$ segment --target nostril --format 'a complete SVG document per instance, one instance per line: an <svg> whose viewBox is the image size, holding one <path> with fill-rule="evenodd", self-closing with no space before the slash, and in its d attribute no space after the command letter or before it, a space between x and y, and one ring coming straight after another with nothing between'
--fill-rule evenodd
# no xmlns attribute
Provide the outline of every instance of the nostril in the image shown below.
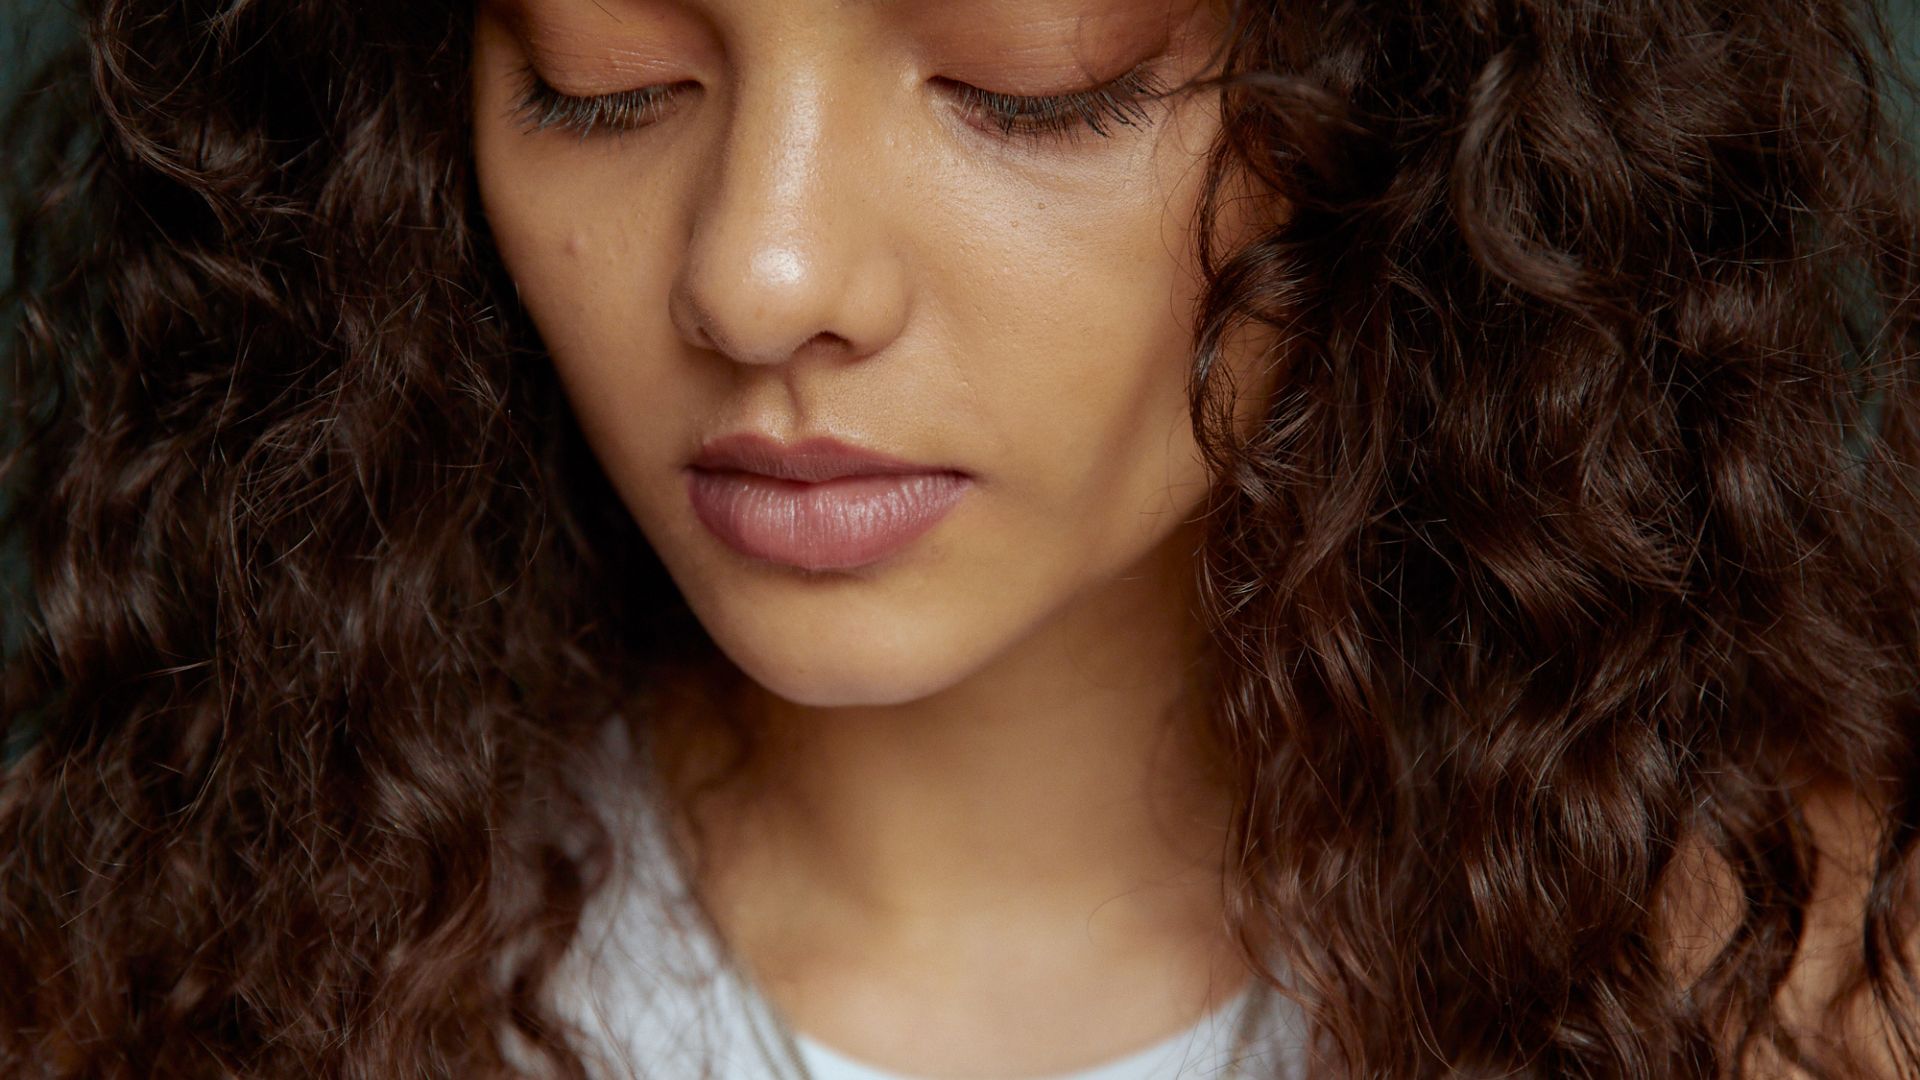
<svg viewBox="0 0 1920 1080"><path fill-rule="evenodd" d="M725 351L724 344L713 330L715 323L713 318L685 288L676 288L671 294L669 300L669 318L683 341L696 348L711 351Z"/></svg>
<svg viewBox="0 0 1920 1080"><path fill-rule="evenodd" d="M839 334L828 331L821 331L802 344L799 351L807 351L820 348L835 349L845 349L851 344L848 339Z"/></svg>

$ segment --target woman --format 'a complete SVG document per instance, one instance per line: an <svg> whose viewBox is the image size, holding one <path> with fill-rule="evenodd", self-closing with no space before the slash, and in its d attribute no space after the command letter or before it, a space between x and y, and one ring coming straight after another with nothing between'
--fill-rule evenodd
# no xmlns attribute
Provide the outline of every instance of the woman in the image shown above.
<svg viewBox="0 0 1920 1080"><path fill-rule="evenodd" d="M1844 0L1221 4L1176 0L497 0L452 4L91 2L65 109L35 98L15 131L36 179L19 221L10 506L33 579L10 613L0 880L0 1058L7 1076L793 1075L1171 1075L1194 1046L1250 1076L1911 1077L1920 1067L1913 943L1920 587L1915 461L1916 194L1888 104L1888 36L1876 9Z"/></svg>

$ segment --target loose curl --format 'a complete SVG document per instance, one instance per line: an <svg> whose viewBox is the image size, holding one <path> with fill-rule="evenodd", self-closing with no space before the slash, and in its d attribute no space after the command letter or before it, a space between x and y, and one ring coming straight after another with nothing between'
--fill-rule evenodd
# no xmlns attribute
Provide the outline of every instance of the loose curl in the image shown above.
<svg viewBox="0 0 1920 1080"><path fill-rule="evenodd" d="M1821 857L1804 800L1833 783L1871 802L1881 827L1851 981L1828 1013L1870 1007L1904 1076L1920 1075L1911 878L1920 800L1920 538L1914 384L1920 208L1888 98L1890 34L1867 0L1470 0L1406 3L1239 6L1220 84L1225 125L1209 164L1192 411L1217 480L1200 574L1223 673L1214 717L1238 764L1230 916L1248 954L1308 1005L1322 1069L1357 1076L1722 1077L1782 1061L1821 1078L1863 1068L1775 1004L1804 937ZM16 751L0 789L0 1073L26 1077L586 1075L544 987L605 873L612 840L579 780L598 727L707 654L695 624L592 460L493 254L469 175L466 5L92 0L64 108L36 99L8 140L38 156L17 227L9 537L26 548L32 587L10 611L0 735ZM1705 864L1732 883L1733 920L1700 970L1681 978L1662 944L1663 899ZM1258 388L1236 387L1221 356L1243 332L1273 340ZM1214 223L1244 198L1286 212L1228 244Z"/></svg>

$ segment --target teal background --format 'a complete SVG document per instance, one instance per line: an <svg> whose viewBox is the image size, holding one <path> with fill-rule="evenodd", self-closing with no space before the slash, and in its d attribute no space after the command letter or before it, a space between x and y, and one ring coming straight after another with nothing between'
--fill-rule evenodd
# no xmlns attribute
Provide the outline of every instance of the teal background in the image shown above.
<svg viewBox="0 0 1920 1080"><path fill-rule="evenodd" d="M70 0L0 0L0 116L6 115L31 83L33 75L60 46L74 40L77 20ZM10 197L14 189L7 160L0 156L0 193ZM7 199L0 199L0 252L10 252L11 245L3 242L8 235L5 216ZM10 258L0 258L0 287L7 279Z"/></svg>
<svg viewBox="0 0 1920 1080"><path fill-rule="evenodd" d="M53 52L73 39L77 20L68 0L0 0L0 117L9 114L31 78ZM24 560L11 544L0 544L0 655L9 655L17 648L25 626L10 613L24 606L21 599L27 587ZM11 204L14 188L9 161L0 154L0 292L6 288L11 278ZM14 311L0 306L0 364L4 364L13 332ZM7 746L0 746L0 765L13 760L31 735L30 728L16 729ZM7 492L0 488L0 513L6 512ZM0 430L0 451L9 444L9 433Z"/></svg>
<svg viewBox="0 0 1920 1080"><path fill-rule="evenodd" d="M28 75L54 46L71 37L75 20L69 3L58 0L0 0L0 100L10 105L21 89Z"/></svg>

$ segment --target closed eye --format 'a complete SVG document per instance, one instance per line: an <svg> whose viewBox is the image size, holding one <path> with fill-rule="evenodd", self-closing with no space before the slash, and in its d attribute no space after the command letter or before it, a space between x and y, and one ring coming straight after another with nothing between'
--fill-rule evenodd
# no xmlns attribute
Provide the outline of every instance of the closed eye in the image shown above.
<svg viewBox="0 0 1920 1080"><path fill-rule="evenodd" d="M687 82L648 86L601 95L581 96L562 93L545 82L528 64L520 71L521 91L513 108L513 114L529 133L556 128L572 131L585 138L598 132L616 133L636 130L656 122L666 115L678 98L699 87L697 83Z"/></svg>
<svg viewBox="0 0 1920 1080"><path fill-rule="evenodd" d="M1027 96L1003 93L944 78L934 80L952 94L972 121L1007 138L1039 139L1069 137L1084 131L1110 138L1116 126L1143 127L1152 121L1150 104L1163 98L1167 92L1146 63L1116 78L1086 89L1057 95Z"/></svg>
<svg viewBox="0 0 1920 1080"><path fill-rule="evenodd" d="M1146 127L1152 120L1151 104L1163 98L1167 92L1146 63L1116 78L1083 90L1054 95L1029 96L1004 93L945 78L932 80L954 98L970 122L1003 138L1037 140L1069 138L1082 132L1110 138L1118 127ZM617 133L638 130L661 120L682 95L700 87L691 82L647 86L600 95L571 95L555 90L529 64L520 69L521 89L512 111L529 133L558 128L586 137L598 133Z"/></svg>

